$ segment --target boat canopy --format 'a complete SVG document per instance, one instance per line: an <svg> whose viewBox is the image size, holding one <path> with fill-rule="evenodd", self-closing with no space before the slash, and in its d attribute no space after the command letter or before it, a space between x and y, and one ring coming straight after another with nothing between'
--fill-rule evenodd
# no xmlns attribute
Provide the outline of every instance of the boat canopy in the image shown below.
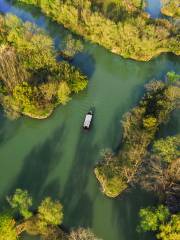
<svg viewBox="0 0 180 240"><path fill-rule="evenodd" d="M84 125L83 124L84 128L89 128L91 123L92 118L92 114L87 114L85 118Z"/></svg>

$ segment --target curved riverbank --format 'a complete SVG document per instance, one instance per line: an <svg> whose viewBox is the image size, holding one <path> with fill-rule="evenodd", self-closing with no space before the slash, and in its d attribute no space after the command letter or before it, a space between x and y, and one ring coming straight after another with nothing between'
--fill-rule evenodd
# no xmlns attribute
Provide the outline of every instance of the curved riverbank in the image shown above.
<svg viewBox="0 0 180 240"><path fill-rule="evenodd" d="M35 0L30 1L28 0L18 0L18 2L25 4L31 4L37 7L45 14L58 23L63 24L64 27L69 29L75 33L80 35L91 42L99 44L112 52L125 58L140 61L148 61L162 53L171 52L176 55L180 55L180 48L177 36L171 33L177 31L177 27L169 21L164 19L156 19L150 18L149 14L138 10L135 17L128 13L127 14L126 18L121 21L117 22L105 17L101 12L92 12L90 6L81 9L81 19L79 16L79 9L70 4L54 1L44 4L43 2L39 2ZM59 14L60 12L64 14Z"/></svg>
<svg viewBox="0 0 180 240"><path fill-rule="evenodd" d="M138 105L129 112L124 115L122 123L123 129L123 137L121 145L122 145L121 149L116 156L110 152L105 152L100 163L95 168L94 172L102 187L104 193L109 197L116 197L122 193L131 183L135 182L136 173L146 154L148 146L154 139L161 124L165 123L168 120L169 116L178 106L180 88L179 87L180 76L172 72L171 73L167 73L166 82L155 80L146 85L146 92L140 101Z"/></svg>
<svg viewBox="0 0 180 240"><path fill-rule="evenodd" d="M81 91L86 88L88 82L86 76L81 73L79 69L73 66L67 61L58 61L57 58L58 53L56 52L53 40L47 33L30 22L24 22L16 16L11 14L0 15L0 26L1 30L0 41L0 87L1 103L9 117L14 118L22 114L33 118L42 119L49 117L56 106L61 104L64 105L70 101L72 95ZM74 44L71 49L74 50Z"/></svg>

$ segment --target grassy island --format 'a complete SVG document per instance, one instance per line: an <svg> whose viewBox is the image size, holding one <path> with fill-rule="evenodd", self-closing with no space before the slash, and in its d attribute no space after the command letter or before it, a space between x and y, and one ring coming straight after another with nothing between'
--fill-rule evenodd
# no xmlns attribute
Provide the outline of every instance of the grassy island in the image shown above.
<svg viewBox="0 0 180 240"><path fill-rule="evenodd" d="M59 62L56 60L57 56L53 41L44 31L28 21L24 23L17 17L10 14L4 16L0 15L0 103L4 108L5 111L10 117L15 118L22 114L34 118L41 119L49 117L58 104L65 104L70 100L72 93L77 93L82 90L87 86L87 78L77 69L72 66L66 61Z"/></svg>
<svg viewBox="0 0 180 240"><path fill-rule="evenodd" d="M179 83L180 75L176 75L174 72L169 72L165 82L161 81L153 81L146 85L146 92L144 96L139 103L137 107L133 108L130 112L126 113L122 122L123 128L123 133L122 146L120 152L115 156L109 153L105 153L103 159L95 168L94 172L102 187L102 191L109 197L115 197L119 195L122 191L126 189L133 180L142 161L142 160L146 153L148 145L152 142L159 127L163 122L167 121L169 115L177 106L178 101L180 97L180 87Z"/></svg>
<svg viewBox="0 0 180 240"><path fill-rule="evenodd" d="M177 55L180 55L180 49L178 31L178 26L165 19L152 19L148 14L143 11L143 1L139 0L124 1L106 0L107 1L97 0L90 1L90 0L79 1L69 0L53 0L49 1L27 0L17 0L18 3L32 4L33 5L40 8L42 12L54 20L87 39L104 47L116 54L123 56L123 57L141 61L147 61L164 52L171 52Z"/></svg>
<svg viewBox="0 0 180 240"><path fill-rule="evenodd" d="M180 18L180 4L179 0L161 0L163 5L163 7L161 9L162 14L175 18Z"/></svg>

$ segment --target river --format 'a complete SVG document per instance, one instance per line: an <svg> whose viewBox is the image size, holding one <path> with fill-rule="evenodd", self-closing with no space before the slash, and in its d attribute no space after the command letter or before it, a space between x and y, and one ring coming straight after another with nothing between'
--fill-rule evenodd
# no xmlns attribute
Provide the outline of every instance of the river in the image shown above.
<svg viewBox="0 0 180 240"><path fill-rule="evenodd" d="M144 90L143 85L152 79L159 79L164 76L167 71L172 70L178 71L180 61L176 56L169 54L164 54L148 62L140 62L124 59L109 52L100 46L85 42L84 52L75 57L73 64L80 67L89 77L89 84L87 90L73 97L72 101L65 106L58 107L49 119L41 121L23 117L15 121L9 121L0 111L0 195L1 201L18 187L27 189L33 197L35 206L46 196L50 196L59 199L64 206L64 225L70 228L79 226L90 227L98 236L104 240L153 240L150 234L140 235L136 232L139 208L157 203L155 197L137 188L131 189L116 199L109 199L100 192L99 186L93 173L94 164L99 161L101 148L111 148L115 151L121 138L122 133L121 122L123 114L135 106L142 95ZM24 20L29 20L46 29L53 38L57 47L68 31L33 9L24 9L12 6L8 1L0 0L0 11L5 13L10 12L19 16ZM162 127L159 136L176 133L180 128L180 124L177 113L174 113L170 121ZM82 131L82 125L85 114L92 106L95 107L95 116L92 129L88 132Z"/></svg>

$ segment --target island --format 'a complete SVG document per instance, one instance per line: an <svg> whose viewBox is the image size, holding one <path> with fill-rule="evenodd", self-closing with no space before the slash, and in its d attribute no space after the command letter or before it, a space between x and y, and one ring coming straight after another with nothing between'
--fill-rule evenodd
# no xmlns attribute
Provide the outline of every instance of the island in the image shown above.
<svg viewBox="0 0 180 240"><path fill-rule="evenodd" d="M54 0L49 1L27 0L17 0L18 3L30 4L36 6L45 14L57 22L64 25L65 27L89 40L106 48L113 53L120 55L125 58L129 58L140 61L148 61L162 53L171 52L177 55L180 55L180 44L178 34L178 25L166 19L153 19L144 11L145 1L139 0L123 1L105 0L107 1L96 0L92 1L88 0L83 1L63 0L58 1Z"/></svg>
<svg viewBox="0 0 180 240"><path fill-rule="evenodd" d="M123 135L120 153L114 154L105 151L102 161L95 167L94 172L101 185L102 191L105 194L109 197L116 197L124 191L134 179L145 155L147 150L147 148L154 138L159 126L169 118L169 114L178 106L180 88L179 84L180 76L170 71L167 75L166 81L152 81L146 85L146 93L140 101L137 107L133 108L130 112L126 113L122 121L123 129Z"/></svg>
<svg viewBox="0 0 180 240"><path fill-rule="evenodd" d="M21 115L25 115L32 118L43 119L49 117L52 113L55 107L60 104L66 104L71 99L72 95L86 88L88 82L87 77L78 69L73 66L67 61L57 61L58 52L55 50L53 39L45 33L46 32L30 22L24 22L16 16L11 14L8 14L4 16L0 15L0 102L8 116L12 119L14 119ZM75 43L74 43L73 39L68 37L67 43L72 43L71 47L65 48L64 53L68 54L72 56L76 51L72 52L72 49ZM76 47L74 50L80 49Z"/></svg>

